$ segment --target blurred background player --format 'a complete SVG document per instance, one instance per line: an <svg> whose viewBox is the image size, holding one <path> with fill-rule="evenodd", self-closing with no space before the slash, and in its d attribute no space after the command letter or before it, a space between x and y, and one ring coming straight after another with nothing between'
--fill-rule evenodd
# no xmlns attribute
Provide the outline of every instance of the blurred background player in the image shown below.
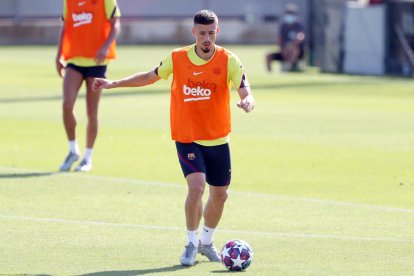
<svg viewBox="0 0 414 276"><path fill-rule="evenodd" d="M56 58L56 68L58 73L63 79L63 121L69 144L69 153L60 167L60 171L69 171L74 163L80 159L80 152L76 137L76 120L74 112L74 107L79 90L85 80L86 86L86 107L88 121L87 125L86 146L83 158L74 171L90 171L92 167L92 153L98 130L98 107L101 93L92 93L92 85L94 77L105 78L108 61L115 58L116 52L116 45L115 38L120 29L120 13L116 0L64 0L63 17L64 22L58 44L58 50Z"/></svg>
<svg viewBox="0 0 414 276"><path fill-rule="evenodd" d="M196 44L174 50L156 69L148 72L142 72L120 80L113 81L97 78L94 83L93 90L98 91L104 88L129 87L138 87L151 84L161 79L168 79L170 75L174 75L171 87L170 119L172 139L176 141L176 147L180 164L188 185L188 192L185 204L185 209L187 232L187 241L184 252L180 258L181 264L185 266L194 266L197 253L204 255L211 261L220 262L220 257L213 243L213 236L216 228L221 218L228 195L227 191L231 180L231 165L229 144L229 134L231 129L230 110L230 93L231 83L235 86L241 99L237 106L248 112L253 110L255 103L242 65L239 59L229 51L216 45L216 39L219 32L218 19L214 12L207 10L202 10L194 15L194 24L192 31ZM202 201L206 181L209 185L209 197L204 207ZM204 225L199 240L198 233L199 223L204 216Z"/></svg>
<svg viewBox="0 0 414 276"><path fill-rule="evenodd" d="M305 34L303 22L298 13L298 6L289 2L285 7L284 13L279 23L279 32L277 42L280 51L267 54L266 60L267 69L270 73L272 69L271 65L272 61L277 60L281 62L282 71L296 71L300 70L300 62L304 57L304 46Z"/></svg>

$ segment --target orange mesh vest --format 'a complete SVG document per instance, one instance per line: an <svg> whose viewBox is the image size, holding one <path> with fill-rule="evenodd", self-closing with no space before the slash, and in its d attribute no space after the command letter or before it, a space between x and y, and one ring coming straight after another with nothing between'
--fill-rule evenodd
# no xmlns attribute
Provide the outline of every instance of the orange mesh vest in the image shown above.
<svg viewBox="0 0 414 276"><path fill-rule="evenodd" d="M231 130L230 105L230 93L227 81L227 66L229 53L223 48L216 46L216 51L213 58L206 64L199 66L192 64L187 55L187 47L173 51L172 55L173 65L173 79L171 87L171 99L170 114L171 134L173 140L185 143L189 143L198 140L213 140L227 136Z"/></svg>
<svg viewBox="0 0 414 276"><path fill-rule="evenodd" d="M104 43L108 37L111 29L110 21L106 18L105 5L105 1L101 0L67 0L67 12L65 20L65 29L62 44L62 53L65 60L75 57L95 58L97 52ZM115 39L110 46L107 56L107 59L114 59L116 54L115 52L116 44Z"/></svg>

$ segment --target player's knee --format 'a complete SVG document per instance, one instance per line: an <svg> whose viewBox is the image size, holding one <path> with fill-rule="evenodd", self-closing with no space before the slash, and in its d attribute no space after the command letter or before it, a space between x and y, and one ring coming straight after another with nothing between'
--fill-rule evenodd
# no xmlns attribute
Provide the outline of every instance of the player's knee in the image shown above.
<svg viewBox="0 0 414 276"><path fill-rule="evenodd" d="M97 112L91 111L88 110L87 115L89 121L92 122L97 122L98 120Z"/></svg>
<svg viewBox="0 0 414 276"><path fill-rule="evenodd" d="M97 106L93 106L89 105L87 107L87 115L89 120L91 121L96 120L97 122L98 116L98 110Z"/></svg>
<svg viewBox="0 0 414 276"><path fill-rule="evenodd" d="M266 59L268 62L272 60L272 54L270 53L266 55Z"/></svg>
<svg viewBox="0 0 414 276"><path fill-rule="evenodd" d="M190 197L195 199L200 198L203 196L205 188L201 185L194 185L190 187L188 192L189 196Z"/></svg>
<svg viewBox="0 0 414 276"><path fill-rule="evenodd" d="M63 101L62 107L64 112L72 112L74 107L74 104L68 101Z"/></svg>
<svg viewBox="0 0 414 276"><path fill-rule="evenodd" d="M224 204L226 201L228 197L228 192L226 191L221 191L223 192L215 193L214 194L214 201L220 204Z"/></svg>

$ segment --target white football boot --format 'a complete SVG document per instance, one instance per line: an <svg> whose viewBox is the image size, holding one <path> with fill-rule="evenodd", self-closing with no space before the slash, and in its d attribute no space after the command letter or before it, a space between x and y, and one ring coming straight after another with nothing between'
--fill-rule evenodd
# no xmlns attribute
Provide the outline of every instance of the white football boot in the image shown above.
<svg viewBox="0 0 414 276"><path fill-rule="evenodd" d="M92 162L89 161L89 163L87 160L83 159L75 169L75 171L88 172L92 170Z"/></svg>
<svg viewBox="0 0 414 276"><path fill-rule="evenodd" d="M198 248L198 252L203 255L207 257L211 262L221 262L221 258L216 248L213 243L212 243L208 245L203 245L200 241Z"/></svg>
<svg viewBox="0 0 414 276"><path fill-rule="evenodd" d="M69 171L71 168L74 162L77 162L75 161L79 160L80 155L76 153L74 153L70 151L69 153L60 167L60 171Z"/></svg>
<svg viewBox="0 0 414 276"><path fill-rule="evenodd" d="M198 251L194 244L190 242L189 244L185 246L185 249L181 257L180 258L180 263L184 266L193 266L195 263L195 258L197 254Z"/></svg>

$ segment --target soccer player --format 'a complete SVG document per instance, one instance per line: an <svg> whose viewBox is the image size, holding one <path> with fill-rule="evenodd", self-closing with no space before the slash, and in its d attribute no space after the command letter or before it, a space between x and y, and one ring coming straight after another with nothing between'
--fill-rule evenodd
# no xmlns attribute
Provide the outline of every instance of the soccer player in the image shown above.
<svg viewBox="0 0 414 276"><path fill-rule="evenodd" d="M179 162L188 185L188 192L185 204L185 210L187 233L187 241L184 252L180 258L181 265L190 266L195 264L196 256L198 252L207 257L210 261L219 262L221 258L213 244L213 235L222 215L231 177L231 166L229 146L229 134L231 130L230 113L230 93L231 83L235 86L241 99L237 105L246 112L252 111L255 104L242 64L234 54L216 44L216 39L219 32L218 19L214 12L207 10L203 10L195 13L192 31L196 44L174 50L160 65L153 70L146 72L141 72L120 80L108 80L96 77L93 87L94 91L119 87L138 87L151 84L161 79L166 79L172 74L170 114L171 135L176 144ZM204 207L202 201L206 181L209 185L209 197ZM204 216L204 225L199 240L198 235L199 223Z"/></svg>
<svg viewBox="0 0 414 276"><path fill-rule="evenodd" d="M92 92L92 84L95 77L105 78L108 61L116 57L116 45L115 38L120 29L120 13L116 0L64 0L63 18L64 22L58 44L58 49L55 62L58 74L63 78L63 121L69 144L69 153L60 167L60 171L69 171L74 163L80 158L80 152L76 137L76 120L74 112L74 106L80 88L85 80L86 86L86 105L88 121L87 126L86 148L82 159L74 171L90 171L92 167L92 153L98 130L98 108L101 92Z"/></svg>

